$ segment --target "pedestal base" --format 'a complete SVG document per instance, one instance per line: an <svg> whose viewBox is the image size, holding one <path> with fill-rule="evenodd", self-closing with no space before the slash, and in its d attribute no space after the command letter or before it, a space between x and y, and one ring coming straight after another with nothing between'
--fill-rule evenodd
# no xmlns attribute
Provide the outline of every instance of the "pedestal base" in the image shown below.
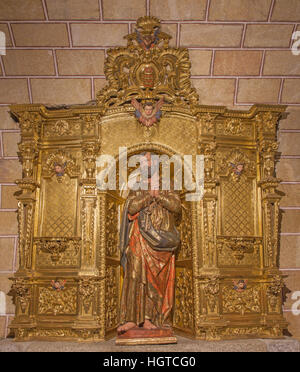
<svg viewBox="0 0 300 372"><path fill-rule="evenodd" d="M117 336L116 343L118 345L151 345L172 344L177 344L177 339L174 335L172 330L164 328L156 329L152 329L148 330L140 327L136 327L129 330L123 334Z"/></svg>

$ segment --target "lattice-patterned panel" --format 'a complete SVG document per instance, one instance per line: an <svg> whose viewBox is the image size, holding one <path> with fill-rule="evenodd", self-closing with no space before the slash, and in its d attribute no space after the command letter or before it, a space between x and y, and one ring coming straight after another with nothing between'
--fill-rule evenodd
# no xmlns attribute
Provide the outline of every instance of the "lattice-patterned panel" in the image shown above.
<svg viewBox="0 0 300 372"><path fill-rule="evenodd" d="M77 190L77 179L70 179L66 174L60 183L55 176L50 179L45 181L45 205L43 209L44 213L42 232L42 236L61 237L71 237L76 235L75 227L76 225Z"/></svg>
<svg viewBox="0 0 300 372"><path fill-rule="evenodd" d="M221 191L223 206L221 217L223 229L222 234L234 236L245 236L254 235L254 211L253 198L254 196L252 180L248 180L246 177L242 177L238 180L231 178L222 180L221 185Z"/></svg>
<svg viewBox="0 0 300 372"><path fill-rule="evenodd" d="M173 321L174 326L186 331L192 331L194 323L193 298L193 281L192 270L178 267L176 270L175 298L175 305Z"/></svg>

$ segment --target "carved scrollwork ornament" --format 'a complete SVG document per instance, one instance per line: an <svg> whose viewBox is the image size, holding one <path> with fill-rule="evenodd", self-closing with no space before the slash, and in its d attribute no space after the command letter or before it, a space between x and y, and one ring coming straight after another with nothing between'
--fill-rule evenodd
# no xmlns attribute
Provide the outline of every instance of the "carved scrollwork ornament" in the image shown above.
<svg viewBox="0 0 300 372"><path fill-rule="evenodd" d="M57 151L50 153L45 160L42 170L42 174L44 178L50 178L56 174L58 182L62 182L66 174L71 178L79 177L80 173L80 167L77 163L76 159L70 154L68 154L63 150L57 150Z"/></svg>
<svg viewBox="0 0 300 372"><path fill-rule="evenodd" d="M243 174L248 177L256 177L256 164L253 156L244 152L237 148L229 152L219 153L217 154L216 163L216 170L219 175L224 176L231 176L237 182Z"/></svg>
<svg viewBox="0 0 300 372"><path fill-rule="evenodd" d="M256 115L255 119L258 126L259 131L263 133L270 134L275 134L276 130L277 123L279 119L281 114L272 112L264 112Z"/></svg>
<svg viewBox="0 0 300 372"><path fill-rule="evenodd" d="M259 249L260 244L262 243L262 239L260 238L248 237L218 237L218 249L220 253L224 248L226 248L230 249L233 253L233 255L237 261L242 261L244 258L246 254L253 254L253 253L257 254Z"/></svg>
<svg viewBox="0 0 300 372"><path fill-rule="evenodd" d="M41 287L39 291L39 314L53 314L54 316L61 315L72 315L76 314L77 306L77 291L76 287L71 287L67 288L62 291L55 291L51 288Z"/></svg>
<svg viewBox="0 0 300 372"><path fill-rule="evenodd" d="M127 36L128 43L127 48L118 48L109 50L107 59L105 63L105 74L109 84L97 94L97 105L107 108L131 102L132 98L144 100L149 100L163 97L167 102L179 105L196 105L198 102L198 95L195 89L191 87L190 78L190 63L187 49L179 49L168 47L169 36L160 31L160 21L154 17L145 17L138 19L135 32ZM165 42L160 46L162 40Z"/></svg>
<svg viewBox="0 0 300 372"><path fill-rule="evenodd" d="M53 128L53 132L59 136L69 135L70 134L70 130L69 123L65 120L59 120L54 124Z"/></svg>
<svg viewBox="0 0 300 372"><path fill-rule="evenodd" d="M100 114L96 115L98 114L93 115L91 114L85 114L87 115L82 115L80 116L82 123L82 134L85 136L90 136L95 134L96 133L96 129L100 122L101 116Z"/></svg>
<svg viewBox="0 0 300 372"><path fill-rule="evenodd" d="M261 309L260 293L260 289L259 285L255 285L247 286L246 290L240 291L235 290L232 285L223 287L223 309L224 313L239 313L244 316L247 313L260 313Z"/></svg>
<svg viewBox="0 0 300 372"><path fill-rule="evenodd" d="M241 119L233 118L229 119L227 119L223 125L222 123L224 134L227 135L243 135L244 129L243 123Z"/></svg>
<svg viewBox="0 0 300 372"><path fill-rule="evenodd" d="M118 325L118 295L119 297L118 288L118 277L116 268L112 267L108 267L106 270L106 327L110 329Z"/></svg>
<svg viewBox="0 0 300 372"><path fill-rule="evenodd" d="M207 113L198 113L197 116L197 120L199 121L200 125L200 133L204 135L215 135L215 131L216 125L215 121L218 116L217 114Z"/></svg>
<svg viewBox="0 0 300 372"><path fill-rule="evenodd" d="M26 111L19 114L19 121L21 129L21 133L22 137L33 136L35 135L38 136L40 135L42 122L43 120L40 114L36 112L35 112Z"/></svg>
<svg viewBox="0 0 300 372"><path fill-rule="evenodd" d="M193 286L192 271L184 269L178 273L177 283L175 288L176 296L176 301L174 317L174 324L182 329L192 329L194 320L193 319L194 314L193 313L193 298L192 294L193 290L192 284Z"/></svg>

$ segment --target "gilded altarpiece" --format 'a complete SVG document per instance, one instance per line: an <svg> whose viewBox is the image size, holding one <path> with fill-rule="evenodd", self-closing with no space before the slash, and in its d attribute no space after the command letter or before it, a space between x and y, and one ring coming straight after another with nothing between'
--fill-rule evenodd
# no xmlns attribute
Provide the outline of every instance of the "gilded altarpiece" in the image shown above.
<svg viewBox="0 0 300 372"><path fill-rule="evenodd" d="M204 196L198 201L186 201L187 190L181 190L182 216L180 225L181 245L176 255L175 305L173 311L173 328L180 334L197 339L214 340L244 337L281 337L287 325L282 315L282 296L283 279L278 267L279 243L279 195L276 190L279 182L275 174L275 159L278 146L276 138L277 123L286 108L282 106L255 105L248 111L232 111L220 106L203 106L198 103L198 96L190 81L190 63L187 49L169 47L169 36L160 31L160 23L155 17L144 17L138 20L136 32L127 36L128 47L109 50L105 66L108 85L98 93L95 101L80 105L50 107L46 105L13 105L10 110L22 129L19 155L23 168L23 178L16 181L20 189L18 194L19 252L19 268L12 279L12 292L16 306L16 315L10 326L18 341L35 339L56 340L99 341L114 336L119 322L119 307L122 278L119 249L119 228L125 197L117 183L117 190L101 191L97 186L97 157L102 154L110 155L117 160L120 147L128 147L128 156L150 150L161 155L204 155ZM157 104L163 98L160 114L150 125L145 125L139 120L132 102Z"/></svg>

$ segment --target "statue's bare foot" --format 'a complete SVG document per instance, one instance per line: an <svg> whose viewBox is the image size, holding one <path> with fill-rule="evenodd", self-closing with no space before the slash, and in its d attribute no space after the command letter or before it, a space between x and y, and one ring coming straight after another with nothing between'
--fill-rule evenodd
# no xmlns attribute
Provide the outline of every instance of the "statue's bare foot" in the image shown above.
<svg viewBox="0 0 300 372"><path fill-rule="evenodd" d="M128 322L122 325L117 328L117 332L118 334L122 334L126 332L130 329L136 327L136 324L133 322Z"/></svg>
<svg viewBox="0 0 300 372"><path fill-rule="evenodd" d="M157 329L157 327L148 319L146 319L143 325L143 328L148 329Z"/></svg>

